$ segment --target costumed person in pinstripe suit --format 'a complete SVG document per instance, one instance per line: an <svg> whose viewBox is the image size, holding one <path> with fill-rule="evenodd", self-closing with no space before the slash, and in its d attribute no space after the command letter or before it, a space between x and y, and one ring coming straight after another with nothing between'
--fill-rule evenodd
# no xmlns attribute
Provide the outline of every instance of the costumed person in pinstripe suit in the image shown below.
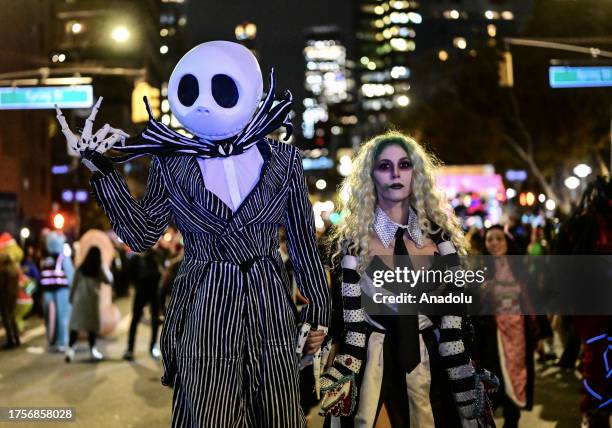
<svg viewBox="0 0 612 428"><path fill-rule="evenodd" d="M418 256L434 256L435 265L451 269L459 264L458 253L465 253L463 235L454 216L445 209L445 197L436 190L433 177L434 159L415 140L396 132L390 132L374 138L362 146L353 164L353 171L343 184L343 190L349 195L342 208L346 215L333 233L331 242L341 263L341 287L334 287L334 312L332 327L339 342L339 349L333 362L321 380L323 396L322 409L332 427L391 427L440 428L494 426L487 394L496 388L497 381L489 372L476 370L466 351L461 315L399 315L397 311L389 315L377 315L366 312L364 302L374 296L371 267L377 257L391 256L395 265Z"/></svg>
<svg viewBox="0 0 612 428"><path fill-rule="evenodd" d="M328 325L331 308L328 287L315 242L313 212L308 197L300 154L294 146L267 139L266 135L284 125L289 133L290 92L274 106L274 74L266 97L262 104L263 81L257 60L247 48L231 42L217 41L197 45L178 62L169 80L168 95L172 112L192 136L181 135L152 118L141 135L125 140L126 134L107 125L92 136L92 122L100 102L96 105L79 139L72 134L58 109L58 118L71 145L82 153L83 161L94 173L91 184L97 200L107 214L117 235L135 251L143 251L154 245L173 219L185 240L184 260L175 280L161 339L164 372L162 384L174 386L172 427L305 427L304 416L299 404L298 363L296 352L296 328L298 321L314 330ZM121 162L146 154L152 154L147 190L140 201L133 200L124 180L104 153L110 146L124 154L114 162ZM298 320L291 299L291 288L280 256L278 227L285 227L290 255L299 288L308 301ZM313 352L320 348L321 334L305 333L307 349Z"/></svg>

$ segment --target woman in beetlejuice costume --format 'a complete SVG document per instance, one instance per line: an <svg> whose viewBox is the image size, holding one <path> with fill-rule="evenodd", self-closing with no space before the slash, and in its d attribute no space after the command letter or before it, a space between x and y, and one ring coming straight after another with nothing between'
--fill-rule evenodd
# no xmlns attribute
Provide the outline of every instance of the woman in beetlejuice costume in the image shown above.
<svg viewBox="0 0 612 428"><path fill-rule="evenodd" d="M273 73L267 95L262 104L263 81L257 60L249 50L236 43L217 41L197 45L178 62L169 80L168 93L171 110L193 138L178 133L151 117L143 133L126 141L125 147L113 147L125 154L118 162L146 154L152 155L146 193L140 201L133 200L123 178L103 153L126 138L126 133L106 125L94 135L91 128L99 102L87 122L79 139L72 134L59 110L57 115L69 143L82 154L84 164L94 172L91 183L95 196L109 218L117 235L135 251L144 251L155 244L173 218L185 241L185 255L175 281L160 341L164 367L163 383L174 387L172 427L302 427L306 424L299 404L298 361L296 354L296 318L287 276L279 251L279 226L285 227L291 261L294 267L298 287L309 302L299 315L309 351L319 335L313 331L328 325L330 312L329 290L314 238L314 216L308 197L300 153L295 147L265 137L281 126L289 127L290 94L275 105Z"/></svg>
<svg viewBox="0 0 612 428"><path fill-rule="evenodd" d="M452 212L445 209L445 197L435 189L433 174L435 160L413 139L396 132L391 132L372 139L363 145L354 161L352 173L343 184L343 189L349 196L342 206L345 215L332 236L333 249L341 264L342 284L333 290L334 300L332 328L340 344L337 355L321 380L323 396L322 409L331 427L366 427L385 426L383 420L387 420L393 427L438 428L493 426L488 395L495 388L497 381L487 370L477 370L466 351L461 314L439 316L427 315L376 315L366 312L363 299L372 299L374 292L370 267L376 256L391 256L396 267L396 260L409 260L416 256L434 256L435 265L451 269L459 264L458 254L465 253L463 235Z"/></svg>

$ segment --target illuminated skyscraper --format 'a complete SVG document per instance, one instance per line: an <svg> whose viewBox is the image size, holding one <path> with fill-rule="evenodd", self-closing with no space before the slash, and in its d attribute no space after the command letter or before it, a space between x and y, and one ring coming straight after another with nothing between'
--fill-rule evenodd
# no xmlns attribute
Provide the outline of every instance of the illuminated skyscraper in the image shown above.
<svg viewBox="0 0 612 428"><path fill-rule="evenodd" d="M362 109L366 111L378 111L407 107L410 102L409 92L410 88L411 64L414 53L417 48L415 38L420 29L423 19L417 2L402 0L363 0L358 3L356 26L356 47L358 59L359 79L359 96Z"/></svg>
<svg viewBox="0 0 612 428"><path fill-rule="evenodd" d="M330 110L339 104L346 103L351 100L352 81L348 70L346 48L342 43L339 31L334 27L318 27L309 29L306 35L306 46L303 51L306 64L304 84L308 94L304 101L304 111L302 119L302 134L306 140L315 140L316 145L322 146L325 138L326 129L334 124L329 124Z"/></svg>

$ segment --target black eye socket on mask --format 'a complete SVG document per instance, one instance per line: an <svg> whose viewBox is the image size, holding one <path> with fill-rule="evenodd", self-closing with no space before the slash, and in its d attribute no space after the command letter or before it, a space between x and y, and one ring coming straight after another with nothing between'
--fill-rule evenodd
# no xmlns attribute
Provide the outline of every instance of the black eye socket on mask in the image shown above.
<svg viewBox="0 0 612 428"><path fill-rule="evenodd" d="M237 104L239 97L238 89L236 84L232 78L224 74L217 74L212 77L211 85L213 98L214 98L218 105L224 108L232 108Z"/></svg>
<svg viewBox="0 0 612 428"><path fill-rule="evenodd" d="M197 79L194 75L190 74L185 74L181 79L178 86L178 99L184 106L188 107L193 105L197 99L199 95L199 84Z"/></svg>

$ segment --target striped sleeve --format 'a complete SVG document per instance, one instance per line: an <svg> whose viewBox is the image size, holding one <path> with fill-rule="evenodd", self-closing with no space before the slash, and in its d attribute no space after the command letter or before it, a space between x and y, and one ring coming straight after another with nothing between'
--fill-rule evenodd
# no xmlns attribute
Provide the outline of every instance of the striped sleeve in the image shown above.
<svg viewBox="0 0 612 428"><path fill-rule="evenodd" d="M325 273L315 240L315 227L313 210L310 202L302 165L302 160L298 150L296 148L294 160L293 174L291 178L287 211L285 215L285 225L289 254L295 273L297 285L303 296L307 298L309 302L301 311L301 321L313 325L329 326L331 310L331 301Z"/></svg>
<svg viewBox="0 0 612 428"><path fill-rule="evenodd" d="M440 333L439 352L441 356L442 363L446 370L451 384L451 388L454 395L456 403L463 416L470 419L475 417L477 405L476 394L476 385L475 370L465 350L461 332L462 318L458 316L450 315L441 318Z"/></svg>
<svg viewBox="0 0 612 428"><path fill-rule="evenodd" d="M170 217L170 209L165 184L162 177L160 161L157 157L153 157L151 162L148 180L144 196L140 201L136 201L131 195L123 177L115 170L106 175L92 177L91 184L95 198L108 217L115 233L133 250L139 252L145 251L155 244L168 225Z"/></svg>

